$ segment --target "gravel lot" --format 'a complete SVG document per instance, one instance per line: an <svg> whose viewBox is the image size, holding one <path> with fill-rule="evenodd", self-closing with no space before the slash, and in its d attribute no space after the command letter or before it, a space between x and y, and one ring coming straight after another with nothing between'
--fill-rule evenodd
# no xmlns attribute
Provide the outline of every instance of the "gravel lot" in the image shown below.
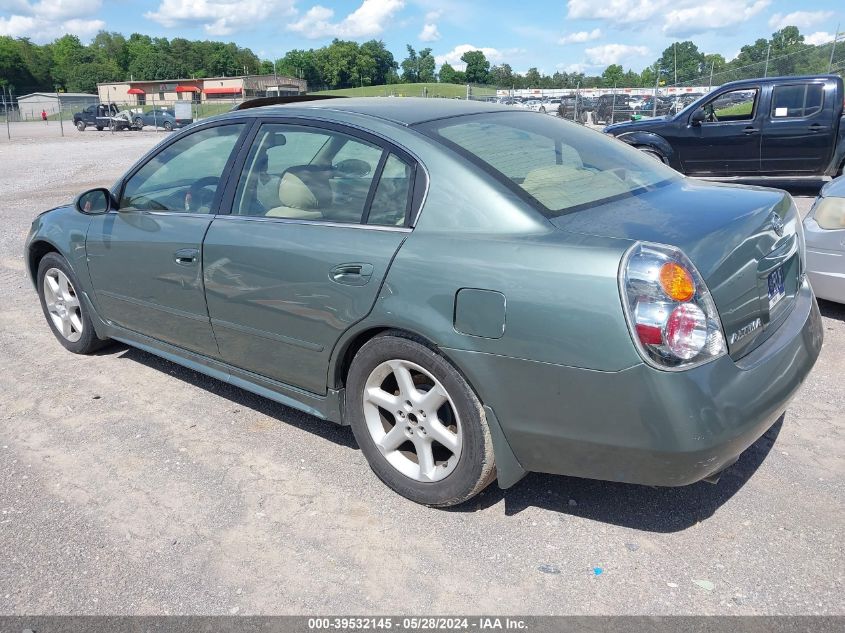
<svg viewBox="0 0 845 633"><path fill-rule="evenodd" d="M108 185L163 134L66 131L64 140L31 125L14 131L12 143L1 138L0 225L0 521L0 614L153 614L414 613L613 614L843 614L845 454L845 307L823 304L826 341L819 363L782 421L747 452L716 486L704 483L678 489L659 489L532 474L506 493L493 487L468 505L448 512L419 507L393 494L371 474L348 429L336 427L125 346L112 347L91 358L66 353L49 332L24 269L21 246L32 216L91 186ZM798 199L805 212L812 198Z"/></svg>

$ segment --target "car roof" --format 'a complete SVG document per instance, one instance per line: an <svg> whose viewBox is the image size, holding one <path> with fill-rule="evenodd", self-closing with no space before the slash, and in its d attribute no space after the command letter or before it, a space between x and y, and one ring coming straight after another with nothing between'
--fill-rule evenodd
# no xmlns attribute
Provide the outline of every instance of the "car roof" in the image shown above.
<svg viewBox="0 0 845 633"><path fill-rule="evenodd" d="M779 76L760 78L756 78L739 80L723 84L718 88L733 87L741 87L746 85L753 86L762 83L786 83L798 81L819 80L829 80L842 81L838 75L826 74L819 75L783 76Z"/></svg>
<svg viewBox="0 0 845 633"><path fill-rule="evenodd" d="M342 112L378 118L405 126L410 126L429 121L460 116L500 111L513 112L512 108L504 105L482 101L437 98L387 97L360 97L358 98L342 98L300 102L282 105L272 105L259 107L243 111L260 116L270 114L299 115L313 115L319 111Z"/></svg>

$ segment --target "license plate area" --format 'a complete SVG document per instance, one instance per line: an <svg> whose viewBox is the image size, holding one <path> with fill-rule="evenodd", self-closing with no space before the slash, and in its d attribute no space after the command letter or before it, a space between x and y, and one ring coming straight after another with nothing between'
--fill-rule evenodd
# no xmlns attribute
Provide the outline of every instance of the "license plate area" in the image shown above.
<svg viewBox="0 0 845 633"><path fill-rule="evenodd" d="M786 296L785 287L785 283L784 266L780 266L769 273L767 280L768 289L769 311L771 312L778 303Z"/></svg>

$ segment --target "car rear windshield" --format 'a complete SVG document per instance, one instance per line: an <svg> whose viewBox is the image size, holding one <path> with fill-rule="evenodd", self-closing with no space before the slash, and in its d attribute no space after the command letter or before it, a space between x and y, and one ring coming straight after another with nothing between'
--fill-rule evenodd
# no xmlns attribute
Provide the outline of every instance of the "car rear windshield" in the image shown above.
<svg viewBox="0 0 845 633"><path fill-rule="evenodd" d="M655 159L619 141L593 130L544 114L525 112L496 112L434 121L421 125L418 129L464 156L527 197L549 218L615 199L638 195L679 178L679 174Z"/></svg>

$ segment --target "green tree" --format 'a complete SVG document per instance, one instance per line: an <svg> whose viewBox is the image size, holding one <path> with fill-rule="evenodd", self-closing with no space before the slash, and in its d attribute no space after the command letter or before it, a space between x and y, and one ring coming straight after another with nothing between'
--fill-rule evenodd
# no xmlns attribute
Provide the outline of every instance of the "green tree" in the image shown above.
<svg viewBox="0 0 845 633"><path fill-rule="evenodd" d="M532 67L528 69L525 75L525 88L536 88L540 87L541 79L541 75L536 67Z"/></svg>
<svg viewBox="0 0 845 633"><path fill-rule="evenodd" d="M418 78L420 82L432 82L436 80L436 63L431 48L426 48L419 51L418 62L419 73Z"/></svg>
<svg viewBox="0 0 845 633"><path fill-rule="evenodd" d="M407 51L407 56L400 64L402 71L402 79L407 83L414 83L419 82L420 71L419 70L419 58L414 48L410 44L406 45Z"/></svg>
<svg viewBox="0 0 845 633"><path fill-rule="evenodd" d="M373 60L374 64L372 74L370 78L372 85L382 85L388 83L391 73L395 74L398 66L392 53L386 49L384 42L380 40L371 40L364 43L360 46L360 54L369 56Z"/></svg>
<svg viewBox="0 0 845 633"><path fill-rule="evenodd" d="M623 86L624 82L624 70L622 66L617 64L611 64L602 72L602 79L605 87Z"/></svg>
<svg viewBox="0 0 845 633"><path fill-rule="evenodd" d="M482 84L487 84L489 80L489 74L490 64L483 52L479 50L465 52L462 56L460 60L466 64L465 73L467 83Z"/></svg>
<svg viewBox="0 0 845 633"><path fill-rule="evenodd" d="M504 63L500 65L495 65L491 67L488 80L493 85L505 88L510 88L514 82L514 76L512 68L509 64Z"/></svg>
<svg viewBox="0 0 845 633"><path fill-rule="evenodd" d="M676 42L666 48L657 62L661 77L667 85L689 82L701 77L704 72L704 55L692 41Z"/></svg>
<svg viewBox="0 0 845 633"><path fill-rule="evenodd" d="M465 83L466 79L465 73L456 70L449 63L443 63L439 72L439 80L441 83L456 84L461 84Z"/></svg>

